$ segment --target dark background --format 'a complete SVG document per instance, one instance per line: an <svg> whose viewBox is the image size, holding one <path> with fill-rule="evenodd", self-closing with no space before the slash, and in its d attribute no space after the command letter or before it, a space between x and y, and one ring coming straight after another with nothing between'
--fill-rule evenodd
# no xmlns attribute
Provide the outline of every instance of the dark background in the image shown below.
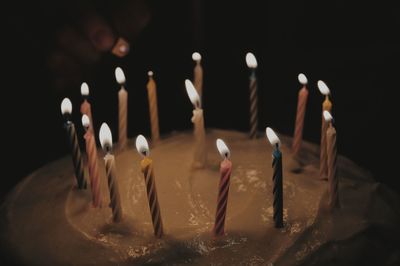
<svg viewBox="0 0 400 266"><path fill-rule="evenodd" d="M115 81L114 68L121 65L125 72L129 94L129 136L133 137L140 133L149 134L148 110L146 89L147 71L153 69L158 86L160 127L163 134L176 130L190 130L191 105L184 89L184 78L192 78L193 63L191 53L198 50L203 56L204 78L204 105L206 126L248 131L248 72L244 55L250 50L256 55L259 65L257 72L259 84L259 129L264 130L267 125L284 134L292 135L298 88L297 73L302 72L308 76L310 94L305 124L304 139L319 143L322 97L315 86L318 79L324 80L332 91L334 114L338 133L338 151L372 172L377 180L399 190L399 176L396 165L397 123L397 100L399 52L400 10L381 1L215 1L209 0L167 1L62 1L12 1L2 8L6 20L2 34L2 74L1 86L3 153L2 166L3 170L0 191L1 198L20 180L38 167L69 153L59 107L63 97L71 97L74 119L81 137L80 116L80 83L86 81L90 85L95 129L105 120L117 138L117 92L119 88ZM122 36L131 42L131 52L125 58L119 58L106 51L97 51L84 34L84 22L89 11L104 19L116 36ZM70 39L59 37L69 30L75 33ZM81 47L87 47L86 52L77 53Z"/></svg>

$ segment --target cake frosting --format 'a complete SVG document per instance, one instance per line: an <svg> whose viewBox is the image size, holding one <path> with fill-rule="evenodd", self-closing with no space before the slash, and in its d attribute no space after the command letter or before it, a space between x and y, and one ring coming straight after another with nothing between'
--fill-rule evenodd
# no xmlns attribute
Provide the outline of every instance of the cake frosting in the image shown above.
<svg viewBox="0 0 400 266"><path fill-rule="evenodd" d="M290 152L291 139L281 135L283 159L283 188L284 228L275 229L272 217L272 149L265 138L250 140L246 134L240 132L214 129L207 131L206 143L207 151L207 163L203 169L192 169L193 145L194 141L192 132L176 132L164 137L154 147L150 147L150 156L153 160L158 197L164 228L164 235L161 239L154 236L144 180L140 167L141 158L130 139L127 148L120 152L115 151L117 174L124 219L119 223L112 223L111 211L102 151L98 150L101 178L102 208L92 208L90 189L79 190L74 187L74 174L69 156L52 162L33 173L17 186L1 207L1 211L5 218L1 225L1 240L12 258L22 264L59 265L142 265L293 265L314 262L323 264L335 257L325 249L334 243L346 243L377 224L384 224L386 228L395 228L398 221L399 206L387 203L389 207L379 211L394 214L388 218L376 210L376 199L381 199L382 192L393 200L399 199L396 194L387 191L374 181L369 174L344 157L339 156L340 196L342 208L331 213L327 207L327 182L319 179L319 147L304 141L299 155L295 161ZM215 146L216 138L222 138L229 147L233 166L225 225L226 236L216 238L211 234L215 217L219 178L219 166L221 158Z"/></svg>

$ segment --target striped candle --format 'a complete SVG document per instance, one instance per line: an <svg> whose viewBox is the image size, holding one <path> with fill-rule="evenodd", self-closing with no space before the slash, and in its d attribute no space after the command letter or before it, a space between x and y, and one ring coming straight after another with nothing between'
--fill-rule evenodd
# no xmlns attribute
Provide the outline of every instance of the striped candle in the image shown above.
<svg viewBox="0 0 400 266"><path fill-rule="evenodd" d="M88 165L90 181L92 196L92 201L93 207L101 207L101 200L100 181L98 169L97 158L97 150L93 133L90 129L90 118L86 115L82 115L82 124L86 132L85 132L84 136L86 147L86 151L88 159Z"/></svg>
<svg viewBox="0 0 400 266"><path fill-rule="evenodd" d="M120 67L115 68L115 74L117 82L121 85L121 87L118 93L119 105L118 119L119 139L118 138L119 149L123 149L126 147L127 143L127 119L128 97L128 93L124 87L125 81L126 81L124 73Z"/></svg>
<svg viewBox="0 0 400 266"><path fill-rule="evenodd" d="M194 86L196 89L199 95L200 99L202 99L203 81L203 69L201 65L201 60L202 58L200 54L201 53L195 52L192 54L192 58L196 63L196 64L194 68L194 78L193 80Z"/></svg>
<svg viewBox="0 0 400 266"><path fill-rule="evenodd" d="M87 186L84 174L83 163L80 149L78 141L74 124L69 119L72 112L72 103L68 98L64 98L61 104L61 111L65 119L65 123L64 126L66 130L71 150L72 158L77 185L78 189L86 189Z"/></svg>
<svg viewBox="0 0 400 266"><path fill-rule="evenodd" d="M108 182L108 186L110 195L110 204L112 211L113 222L120 222L123 216L120 197L119 188L116 176L116 171L115 160L114 155L111 154L112 144L112 137L111 132L107 124L103 123L100 129L99 138L103 149L106 153L105 158L104 156L105 164L106 174Z"/></svg>
<svg viewBox="0 0 400 266"><path fill-rule="evenodd" d="M328 205L331 210L336 208L340 208L340 205L338 191L338 187L339 181L337 173L337 157L336 134L336 130L333 125L333 119L331 115L328 111L324 111L323 115L325 120L329 125L326 133L327 139L327 156L328 174L329 190L328 188L329 196L329 200Z"/></svg>
<svg viewBox="0 0 400 266"><path fill-rule="evenodd" d="M322 115L321 132L320 153L320 174L319 172L320 179L327 180L328 169L327 166L327 159L326 140L326 136L327 124L323 116L323 112L326 111L331 112L332 107L332 103L330 102L329 97L330 91L328 87L324 82L320 80L317 85L320 91L325 97L325 99L322 105Z"/></svg>
<svg viewBox="0 0 400 266"><path fill-rule="evenodd" d="M144 157L141 163L141 169L144 176L149 205L154 232L154 235L160 239L163 235L163 226L160 209L158 201L157 193L154 175L153 161L149 157L149 150L147 140L141 135L139 135L136 140L136 146L138 153Z"/></svg>
<svg viewBox="0 0 400 266"><path fill-rule="evenodd" d="M272 163L273 171L273 216L274 224L276 228L283 228L283 202L282 165L282 154L279 148L280 140L272 129L268 127L266 130L267 137L271 144L274 148L272 155L273 159Z"/></svg>
<svg viewBox="0 0 400 266"><path fill-rule="evenodd" d="M232 164L229 159L230 155L230 151L226 145L221 139L217 139L216 143L218 150L223 158L223 160L220 165L220 179L218 196L215 220L213 231L213 235L216 237L222 236L226 233L224 229L225 225L226 212L228 199L230 180L232 169Z"/></svg>
<svg viewBox="0 0 400 266"><path fill-rule="evenodd" d="M294 136L293 138L292 151L294 156L298 155L299 152L301 147L303 131L305 114L306 110L306 106L308 97L308 91L306 86L308 82L307 78L304 74L300 73L298 77L299 82L304 86L300 90L298 94L298 100L296 117L295 126Z"/></svg>
<svg viewBox="0 0 400 266"><path fill-rule="evenodd" d="M159 128L158 112L157 99L157 95L156 84L153 77L153 73L154 72L150 71L148 72L149 80L147 86L148 95L149 107L151 129L152 141L153 145L157 142L158 142L160 137Z"/></svg>
<svg viewBox="0 0 400 266"><path fill-rule="evenodd" d="M257 85L257 81L255 73L255 71L257 67L257 62L255 56L251 53L247 53L246 56L246 62L249 68L251 69L250 82L249 88L250 92L250 138L254 139L255 138L257 137L258 113L258 106Z"/></svg>

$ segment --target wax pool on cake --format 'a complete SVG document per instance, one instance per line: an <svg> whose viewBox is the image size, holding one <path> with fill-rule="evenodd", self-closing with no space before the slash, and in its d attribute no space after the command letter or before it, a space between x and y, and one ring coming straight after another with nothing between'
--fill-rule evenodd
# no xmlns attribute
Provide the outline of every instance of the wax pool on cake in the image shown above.
<svg viewBox="0 0 400 266"><path fill-rule="evenodd" d="M272 148L265 138L250 140L247 134L223 130L208 130L206 135L207 163L203 169L192 169L193 145L193 132L174 133L161 139L151 150L150 156L154 161L155 180L164 229L163 238L156 238L154 234L143 175L140 168L141 158L134 146L133 140L129 140L127 149L119 153L115 151L115 158L123 215L122 222L113 224L103 158L104 152L98 150L103 208L92 208L90 189L80 190L73 188L74 174L69 156L48 164L27 177L9 196L0 210L6 219L1 227L2 241L13 258L23 264L57 265L130 265L134 264L199 265L269 265L290 265L310 262L318 254L321 265L332 258L325 248L333 243L346 243L370 227L379 219L374 208L383 188L373 183L369 175L345 158L339 156L341 209L332 213L327 211L327 182L319 179L318 162L319 158L318 147L306 142L300 152L301 162L294 162L290 153L291 139L281 136L283 159L283 201L284 227L280 229L274 228L271 159ZM223 138L231 151L232 171L225 227L226 237L214 238L212 234L218 193L220 156L215 146L216 138ZM385 226L394 226L396 219L383 219ZM391 206L385 211L389 213L399 207ZM394 200L398 196L384 191Z"/></svg>

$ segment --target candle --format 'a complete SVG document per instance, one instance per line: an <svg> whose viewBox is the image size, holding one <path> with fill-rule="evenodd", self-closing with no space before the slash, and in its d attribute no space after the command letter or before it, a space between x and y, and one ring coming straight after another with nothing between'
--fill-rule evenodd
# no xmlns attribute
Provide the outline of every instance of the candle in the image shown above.
<svg viewBox="0 0 400 266"><path fill-rule="evenodd" d="M267 127L266 130L266 134L269 141L274 148L272 155L273 159L272 163L273 171L273 217L275 228L279 228L283 227L283 195L282 172L282 154L279 148L280 144L280 141L278 137L275 133L271 128Z"/></svg>
<svg viewBox="0 0 400 266"><path fill-rule="evenodd" d="M149 149L147 141L143 135L139 135L136 140L136 148L138 152L144 158L141 162L141 169L144 176L147 192L149 206L153 225L154 231L155 236L159 238L163 236L163 225L157 195L156 185L155 183L153 163L152 159L149 158Z"/></svg>
<svg viewBox="0 0 400 266"><path fill-rule="evenodd" d="M193 116L191 120L194 125L195 147L194 151L194 155L193 166L196 168L201 168L205 166L206 160L205 134L204 124L203 109L201 109L201 102L196 90L190 80L186 79L185 84L187 93L194 107Z"/></svg>
<svg viewBox="0 0 400 266"><path fill-rule="evenodd" d="M332 107L332 103L330 102L329 97L330 91L328 87L324 82L320 80L317 84L320 91L324 96L325 94L325 99L322 105L322 117L321 132L320 153L320 178L324 180L327 180L327 160L326 141L326 136L327 124L323 116L323 111L327 111L331 112Z"/></svg>
<svg viewBox="0 0 400 266"><path fill-rule="evenodd" d="M254 139L257 135L258 112L258 108L257 104L258 100L257 93L257 82L256 78L255 71L257 67L257 61L253 53L247 53L246 56L246 60L247 66L251 69L250 82L249 88L250 92L250 137Z"/></svg>
<svg viewBox="0 0 400 266"><path fill-rule="evenodd" d="M217 148L223 159L220 165L220 177L219 190L217 204L215 221L214 226L213 233L215 237L222 236L224 235L224 228L226 213L228 198L229 189L230 181L230 177L232 170L232 164L230 160L229 161L230 153L229 149L226 145L223 140L217 138L216 144Z"/></svg>
<svg viewBox="0 0 400 266"><path fill-rule="evenodd" d="M157 142L158 141L160 137L159 130L158 111L157 100L157 95L156 84L153 77L153 72L149 70L148 74L149 78L147 85L148 96L149 106L150 117L151 127L152 140L153 144Z"/></svg>
<svg viewBox="0 0 400 266"><path fill-rule="evenodd" d="M328 111L324 111L323 113L325 121L329 124L326 134L327 140L327 156L328 174L329 190L328 188L329 194L329 201L328 205L331 210L341 207L340 206L338 191L338 187L339 181L337 173L337 157L336 134L336 130L333 125L333 118Z"/></svg>
<svg viewBox="0 0 400 266"><path fill-rule="evenodd" d="M120 197L118 184L116 176L116 171L115 160L114 155L111 154L112 144L112 135L110 129L106 123L103 123L100 128L99 137L102 147L106 154L104 158L109 191L112 211L113 221L116 222L120 222L122 219L122 210Z"/></svg>
<svg viewBox="0 0 400 266"><path fill-rule="evenodd" d="M92 199L93 207L101 207L101 202L100 181L97 160L97 150L93 133L90 129L90 119L85 113L82 117L82 124L85 130L84 139L85 139L87 158L88 156L88 165L90 181L92 195Z"/></svg>
<svg viewBox="0 0 400 266"><path fill-rule="evenodd" d="M90 125L90 131L91 129L93 133L94 132L93 127L93 119L91 109L91 105L88 101L89 93L89 87L87 83L85 82L84 81L81 85L81 93L83 100L82 104L81 105L80 111L82 115L87 115L92 123Z"/></svg>
<svg viewBox="0 0 400 266"><path fill-rule="evenodd" d="M118 128L119 138L118 142L119 146L120 149L124 149L126 147L127 141L127 119L128 97L128 93L124 87L124 85L126 81L124 73L120 67L115 68L115 76L117 81L121 86L121 87L118 93L119 105L119 111L118 120L119 124Z"/></svg>
<svg viewBox="0 0 400 266"><path fill-rule="evenodd" d="M298 94L298 100L296 118L295 124L295 128L293 140L292 149L294 155L298 155L298 153L301 147L302 138L303 132L304 122L306 107L308 96L308 91L306 86L308 82L307 78L304 74L300 73L298 77L299 82L303 85Z"/></svg>
<svg viewBox="0 0 400 266"><path fill-rule="evenodd" d="M192 55L193 62L194 60L196 64L194 68L194 86L196 89L198 93L200 98L202 99L202 95L203 79L203 70L201 65L201 61L202 57L201 57L200 53L196 52L195 51Z"/></svg>
<svg viewBox="0 0 400 266"><path fill-rule="evenodd" d="M64 126L66 130L68 137L70 145L71 150L72 158L77 184L78 189L86 189L87 185L84 175L83 163L80 149L76 133L75 127L72 121L70 121L70 117L72 112L72 103L68 98L64 98L61 104L61 111L65 119L65 123Z"/></svg>

